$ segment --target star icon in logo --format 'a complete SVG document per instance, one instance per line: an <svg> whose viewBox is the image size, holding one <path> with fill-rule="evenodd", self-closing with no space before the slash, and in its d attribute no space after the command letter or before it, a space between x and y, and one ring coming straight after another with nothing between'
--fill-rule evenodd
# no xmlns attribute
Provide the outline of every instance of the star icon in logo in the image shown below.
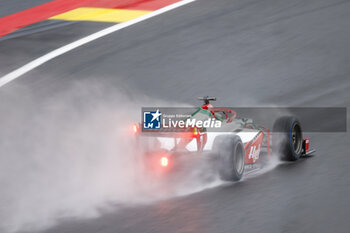
<svg viewBox="0 0 350 233"><path fill-rule="evenodd" d="M152 122L157 119L158 122L159 120L159 116L160 116L163 114L159 112L159 109L157 109L156 113L152 113L153 118L152 118L151 122Z"/></svg>

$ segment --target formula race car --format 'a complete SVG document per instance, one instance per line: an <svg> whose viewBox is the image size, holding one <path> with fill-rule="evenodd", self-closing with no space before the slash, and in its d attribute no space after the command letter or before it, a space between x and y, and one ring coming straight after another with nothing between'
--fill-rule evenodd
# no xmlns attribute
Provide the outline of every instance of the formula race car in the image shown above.
<svg viewBox="0 0 350 233"><path fill-rule="evenodd" d="M217 99L208 97L198 98L205 103L189 116L187 120L191 121L194 119L207 119L221 122L221 131L212 131L204 126L200 127L185 127L180 130L170 132L161 128L158 130L150 132L144 132L142 124L135 124L133 127L137 144L142 150L146 157L155 162L156 166L166 169L170 167L175 163L177 157L194 155L210 158L223 181L237 181L241 179L244 173L249 171L257 164L265 159L268 160L272 155L278 155L282 160L293 161L298 160L300 157L309 155L316 150L309 150L309 138L302 138L302 130L301 125L297 118L293 116L285 116L277 118L273 125L272 131L266 127L256 124L252 119L236 117L236 111L226 108L215 108L210 102Z"/></svg>

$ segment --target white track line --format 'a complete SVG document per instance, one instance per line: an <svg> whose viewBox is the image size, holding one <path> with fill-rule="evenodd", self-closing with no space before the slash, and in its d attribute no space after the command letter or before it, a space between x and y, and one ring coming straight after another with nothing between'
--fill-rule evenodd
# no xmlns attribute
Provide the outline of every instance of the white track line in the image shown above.
<svg viewBox="0 0 350 233"><path fill-rule="evenodd" d="M148 19L166 12L187 4L196 1L194 0L182 0L182 1L172 4L158 10L154 11L142 16L126 22L114 25L73 42L50 52L38 58L15 70L0 78L0 87L1 87L14 80L24 74L49 61L52 59L70 51L85 44L117 31L132 25Z"/></svg>

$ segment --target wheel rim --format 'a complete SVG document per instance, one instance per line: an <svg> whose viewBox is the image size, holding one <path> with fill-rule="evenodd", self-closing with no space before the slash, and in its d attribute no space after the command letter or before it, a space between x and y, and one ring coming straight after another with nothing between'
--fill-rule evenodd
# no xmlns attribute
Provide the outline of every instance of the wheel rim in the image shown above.
<svg viewBox="0 0 350 233"><path fill-rule="evenodd" d="M235 159L235 165L234 163L237 172L238 174L242 174L243 173L244 165L244 159L242 147L239 145L236 146L235 156L236 154Z"/></svg>
<svg viewBox="0 0 350 233"><path fill-rule="evenodd" d="M300 124L294 124L292 131L292 133L291 138L294 151L296 154L300 154L302 149L302 144L301 129L299 125Z"/></svg>

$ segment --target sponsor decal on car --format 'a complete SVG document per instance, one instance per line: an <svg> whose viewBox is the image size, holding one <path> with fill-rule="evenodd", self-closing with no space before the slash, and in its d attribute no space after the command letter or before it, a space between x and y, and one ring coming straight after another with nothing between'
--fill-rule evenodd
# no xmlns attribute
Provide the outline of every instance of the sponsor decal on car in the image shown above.
<svg viewBox="0 0 350 233"><path fill-rule="evenodd" d="M261 146L260 143L256 149L256 146L252 146L250 149L250 151L248 157L249 159L253 159L253 162L257 161L259 158Z"/></svg>

